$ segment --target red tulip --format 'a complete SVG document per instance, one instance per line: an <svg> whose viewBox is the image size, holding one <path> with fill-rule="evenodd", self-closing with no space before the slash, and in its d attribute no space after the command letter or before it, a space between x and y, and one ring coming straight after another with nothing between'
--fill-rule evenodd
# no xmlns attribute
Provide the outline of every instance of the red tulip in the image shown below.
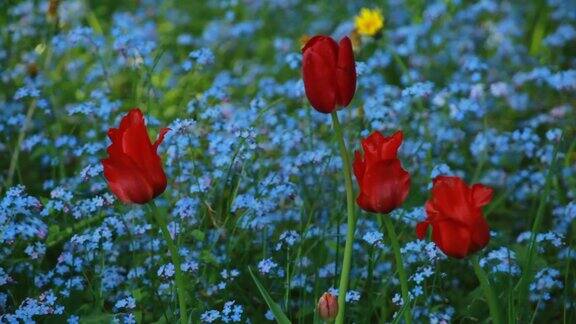
<svg viewBox="0 0 576 324"><path fill-rule="evenodd" d="M327 36L318 35L310 39L302 49L303 57L302 67L305 90L308 99L313 107L320 112L325 113L331 113L338 107L344 107L348 105L352 99L354 95L356 87L356 76L354 56L350 39L347 37L342 38L339 44L334 40Z"/></svg>
<svg viewBox="0 0 576 324"><path fill-rule="evenodd" d="M110 128L107 134L113 143L107 149L109 158L102 160L104 175L113 193L122 201L126 203L132 203L145 204L165 191L167 180L163 169L161 160L157 152L157 147L163 140L168 128L162 128L157 139L153 145L150 141L142 112L137 108L133 108L127 115L123 117L119 128Z"/></svg>
<svg viewBox="0 0 576 324"><path fill-rule="evenodd" d="M380 213L388 213L397 208L403 203L409 193L410 181L410 176L408 172L402 168L400 161L397 157L397 151L403 140L403 134L400 130L389 137L384 136L376 131L362 141L362 145L364 152L364 156L356 150L353 165L354 172L360 188L360 193L357 199L357 204L363 209L369 212Z"/></svg>
<svg viewBox="0 0 576 324"><path fill-rule="evenodd" d="M480 250L488 244L490 238L488 225L483 216L482 207L486 205L491 201L493 193L492 189L481 184L475 184L470 187L459 177L443 176L438 176L433 181L432 195L425 205L427 216L426 220L417 225L416 230L418 238L422 240L426 233L428 226L432 226L432 239L436 244L446 255L456 258L463 258Z"/></svg>

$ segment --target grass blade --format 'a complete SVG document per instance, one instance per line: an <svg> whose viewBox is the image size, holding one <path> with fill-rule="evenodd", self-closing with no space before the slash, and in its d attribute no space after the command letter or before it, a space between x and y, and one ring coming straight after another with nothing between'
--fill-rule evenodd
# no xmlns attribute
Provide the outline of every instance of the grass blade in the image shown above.
<svg viewBox="0 0 576 324"><path fill-rule="evenodd" d="M562 137L554 148L552 160L545 179L545 184L543 190L532 226L529 246L521 277L517 285L518 293L520 300L518 309L523 310L522 318L527 319L529 315L529 306L528 295L529 286L534 274L533 264L536 242L536 236L540 228L545 208L548 203L552 185L552 180L554 176L554 171L556 168L556 164L559 147L562 142Z"/></svg>
<svg viewBox="0 0 576 324"><path fill-rule="evenodd" d="M264 287L255 275L250 267L248 267L249 272L252 278L265 301L268 306L274 315L277 322L282 324L291 323L287 316L284 313L279 305L273 300Z"/></svg>

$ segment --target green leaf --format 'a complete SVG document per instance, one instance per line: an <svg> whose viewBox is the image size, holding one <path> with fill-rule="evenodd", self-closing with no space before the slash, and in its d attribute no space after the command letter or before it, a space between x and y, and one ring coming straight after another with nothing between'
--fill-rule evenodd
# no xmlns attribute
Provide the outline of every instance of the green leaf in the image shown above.
<svg viewBox="0 0 576 324"><path fill-rule="evenodd" d="M192 231L191 234L194 239L198 241L203 241L205 237L205 233L197 229L196 229Z"/></svg>
<svg viewBox="0 0 576 324"><path fill-rule="evenodd" d="M402 307L394 318L392 322L392 324L396 324L400 323L401 318L402 320L403 315L408 308L408 304L410 304L405 302L404 303Z"/></svg>
<svg viewBox="0 0 576 324"><path fill-rule="evenodd" d="M142 319L143 315L142 311L138 311L140 310L134 312L134 314L136 319L136 323L142 323Z"/></svg>
<svg viewBox="0 0 576 324"><path fill-rule="evenodd" d="M257 278L250 267L248 267L249 272L253 279L266 303L274 315L277 322L283 324L287 323L291 323L287 316L284 313L281 308L270 296L264 287Z"/></svg>
<svg viewBox="0 0 576 324"><path fill-rule="evenodd" d="M90 315L81 317L80 322L82 324L91 324L104 323L108 323L112 322L114 318L113 314L98 313Z"/></svg>
<svg viewBox="0 0 576 324"><path fill-rule="evenodd" d="M48 229L48 235L46 241L51 242L56 240L60 235L61 231L59 226L57 225L50 225Z"/></svg>
<svg viewBox="0 0 576 324"><path fill-rule="evenodd" d="M158 321L152 322L152 324L167 324L167 322L165 318L166 317L161 316L163 317L160 317Z"/></svg>
<svg viewBox="0 0 576 324"><path fill-rule="evenodd" d="M200 260L204 262L205 263L213 264L217 264L216 259L213 254L209 251L208 250L204 250L200 252Z"/></svg>

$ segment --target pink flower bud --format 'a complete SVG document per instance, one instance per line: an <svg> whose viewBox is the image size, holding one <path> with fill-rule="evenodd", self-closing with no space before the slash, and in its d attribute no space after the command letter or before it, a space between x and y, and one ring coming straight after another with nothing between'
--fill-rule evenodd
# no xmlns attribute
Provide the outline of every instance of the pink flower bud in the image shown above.
<svg viewBox="0 0 576 324"><path fill-rule="evenodd" d="M337 298L327 292L320 297L317 307L317 310L321 318L328 321L333 320L336 318L338 311L338 303Z"/></svg>

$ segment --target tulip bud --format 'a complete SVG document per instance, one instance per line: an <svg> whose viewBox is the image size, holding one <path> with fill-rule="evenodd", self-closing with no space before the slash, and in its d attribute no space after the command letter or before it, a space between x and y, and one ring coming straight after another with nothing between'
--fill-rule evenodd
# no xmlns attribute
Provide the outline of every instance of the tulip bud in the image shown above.
<svg viewBox="0 0 576 324"><path fill-rule="evenodd" d="M338 43L333 39L327 36L317 35L308 40L302 51L303 55L302 68L304 86L306 95L310 103L317 111L328 114L333 112L336 108L348 106L354 95L356 88L356 73L354 55L351 40L346 36Z"/></svg>
<svg viewBox="0 0 576 324"><path fill-rule="evenodd" d="M331 321L335 319L337 315L338 311L338 302L337 298L330 293L326 292L320 298L317 306L317 310L321 318L327 321Z"/></svg>

